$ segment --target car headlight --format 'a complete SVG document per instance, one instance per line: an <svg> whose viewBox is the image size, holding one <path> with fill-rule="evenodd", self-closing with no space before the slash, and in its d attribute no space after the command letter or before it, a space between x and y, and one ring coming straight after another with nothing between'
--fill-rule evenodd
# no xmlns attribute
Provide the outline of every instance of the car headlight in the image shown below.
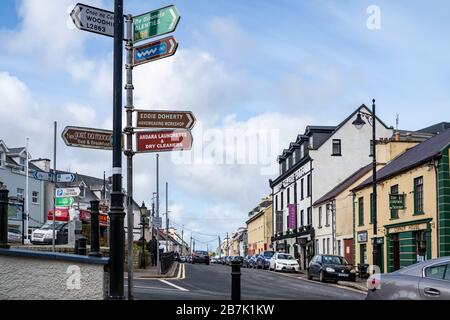
<svg viewBox="0 0 450 320"><path fill-rule="evenodd" d="M326 272L331 272L331 273L335 272L335 269L333 268L327 267L326 270Z"/></svg>

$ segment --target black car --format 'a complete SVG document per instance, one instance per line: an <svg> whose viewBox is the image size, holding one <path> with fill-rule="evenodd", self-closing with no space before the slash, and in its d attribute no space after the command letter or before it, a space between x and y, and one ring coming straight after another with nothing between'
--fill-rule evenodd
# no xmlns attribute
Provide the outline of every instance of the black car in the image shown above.
<svg viewBox="0 0 450 320"><path fill-rule="evenodd" d="M251 267L250 266L250 260L252 256L250 255L246 255L248 256L245 256L243 260L242 267L247 268Z"/></svg>
<svg viewBox="0 0 450 320"><path fill-rule="evenodd" d="M244 257L240 256L236 256L232 257L231 263L229 264L238 262L241 266L243 265Z"/></svg>
<svg viewBox="0 0 450 320"><path fill-rule="evenodd" d="M268 269L270 264L270 260L274 254L274 252L272 251L264 251L262 254L258 255L257 259L256 260L256 268L259 269L259 268L264 269Z"/></svg>
<svg viewBox="0 0 450 320"><path fill-rule="evenodd" d="M192 255L192 264L199 263L204 263L207 265L211 264L210 263L210 259L209 255L207 251L194 251Z"/></svg>
<svg viewBox="0 0 450 320"><path fill-rule="evenodd" d="M334 255L325 255L321 254L313 257L309 265L308 270L308 279L313 279L313 277L317 277L322 282L326 281L331 280L335 282L340 281L355 281L356 277L356 273L352 265L348 263L346 259L342 257Z"/></svg>
<svg viewBox="0 0 450 320"><path fill-rule="evenodd" d="M256 255L251 256L248 261L247 263L249 268L256 268L256 263L258 255L259 254L254 254Z"/></svg>

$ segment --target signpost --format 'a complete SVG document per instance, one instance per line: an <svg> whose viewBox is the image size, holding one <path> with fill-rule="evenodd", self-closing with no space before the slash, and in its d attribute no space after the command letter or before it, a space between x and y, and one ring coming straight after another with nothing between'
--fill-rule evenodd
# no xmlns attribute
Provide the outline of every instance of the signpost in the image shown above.
<svg viewBox="0 0 450 320"><path fill-rule="evenodd" d="M81 191L79 187L75 187L73 188L57 188L55 192L55 197L58 198L76 197L79 196Z"/></svg>
<svg viewBox="0 0 450 320"><path fill-rule="evenodd" d="M175 6L171 4L171 6L164 7L135 17L133 17L133 36L134 42L138 42L144 40L157 36L169 33L174 32L177 26L180 19L180 16Z"/></svg>
<svg viewBox="0 0 450 320"><path fill-rule="evenodd" d="M178 44L173 36L165 38L137 47L133 48L133 65L135 66L146 63L169 57L174 55L178 47Z"/></svg>
<svg viewBox="0 0 450 320"><path fill-rule="evenodd" d="M57 182L60 183L70 183L75 182L76 178L76 176L77 175L69 173L71 174L57 174Z"/></svg>
<svg viewBox="0 0 450 320"><path fill-rule="evenodd" d="M191 111L149 111L137 110L137 128L143 128L166 129L192 129L196 123L196 119Z"/></svg>
<svg viewBox="0 0 450 320"><path fill-rule="evenodd" d="M89 128L74 127L66 127L62 134L62 137L66 145L74 147L94 149L109 150L113 150L113 145L112 141L113 133L111 130L105 130Z"/></svg>
<svg viewBox="0 0 450 320"><path fill-rule="evenodd" d="M84 4L78 3L73 10L70 15L76 27L81 30L95 33L111 37L114 37L114 13L112 12L89 6Z"/></svg>
<svg viewBox="0 0 450 320"><path fill-rule="evenodd" d="M182 129L176 130L167 130L159 131L141 132L137 132L136 142L137 146L137 152L141 153L154 152L180 151L187 150L191 150L192 146L193 138L190 130Z"/></svg>
<svg viewBox="0 0 450 320"><path fill-rule="evenodd" d="M74 202L74 198L72 197L63 197L59 198L59 196L56 200L55 205L58 207L70 207L72 206Z"/></svg>
<svg viewBox="0 0 450 320"><path fill-rule="evenodd" d="M53 173L42 172L34 171L33 176L34 179L39 180L52 182L53 180Z"/></svg>

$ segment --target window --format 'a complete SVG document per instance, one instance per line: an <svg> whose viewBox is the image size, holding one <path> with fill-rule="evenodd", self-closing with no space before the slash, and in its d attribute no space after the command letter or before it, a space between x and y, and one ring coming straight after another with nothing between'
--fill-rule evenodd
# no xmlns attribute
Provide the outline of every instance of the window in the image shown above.
<svg viewBox="0 0 450 320"><path fill-rule="evenodd" d="M284 192L281 192L281 206L280 210L283 210L284 206Z"/></svg>
<svg viewBox="0 0 450 320"><path fill-rule="evenodd" d="M361 196L358 200L358 221L359 226L363 226L364 224L364 198L362 197Z"/></svg>
<svg viewBox="0 0 450 320"><path fill-rule="evenodd" d="M300 213L300 225L303 226L304 226L304 210L301 210Z"/></svg>
<svg viewBox="0 0 450 320"><path fill-rule="evenodd" d="M330 252L330 238L327 238L327 254L331 253Z"/></svg>
<svg viewBox="0 0 450 320"><path fill-rule="evenodd" d="M304 150L304 145L302 144L300 148L300 158L302 159L303 158L305 153Z"/></svg>
<svg viewBox="0 0 450 320"><path fill-rule="evenodd" d="M34 204L38 204L39 202L39 192L33 191L32 194L32 203Z"/></svg>
<svg viewBox="0 0 450 320"><path fill-rule="evenodd" d="M425 270L425 276L428 278L438 279L442 280L444 277L446 270L447 266L445 265L437 265L439 266L434 266L430 267Z"/></svg>
<svg viewBox="0 0 450 320"><path fill-rule="evenodd" d="M290 189L288 186L287 191L287 203L285 204L289 205L290 203Z"/></svg>
<svg viewBox="0 0 450 320"><path fill-rule="evenodd" d="M423 177L419 177L415 179L414 180L414 214L423 214Z"/></svg>
<svg viewBox="0 0 450 320"><path fill-rule="evenodd" d="M292 155L288 157L288 169L292 167L293 165L293 156Z"/></svg>
<svg viewBox="0 0 450 320"><path fill-rule="evenodd" d="M292 165L296 163L297 150L294 150L292 154Z"/></svg>
<svg viewBox="0 0 450 320"><path fill-rule="evenodd" d="M295 182L294 185L294 203L297 204L297 182Z"/></svg>
<svg viewBox="0 0 450 320"><path fill-rule="evenodd" d="M17 189L17 198L22 200L24 197L24 189L18 188Z"/></svg>
<svg viewBox="0 0 450 320"><path fill-rule="evenodd" d="M332 155L335 156L341 156L341 140L339 139L333 139L332 142Z"/></svg>
<svg viewBox="0 0 450 320"><path fill-rule="evenodd" d="M20 158L19 162L20 166L19 169L20 167L20 171L24 172L25 171L26 159L24 158Z"/></svg>
<svg viewBox="0 0 450 320"><path fill-rule="evenodd" d="M367 253L366 244L360 244L360 264L367 264Z"/></svg>
<svg viewBox="0 0 450 320"><path fill-rule="evenodd" d="M307 210L307 224L310 225L312 224L312 212L311 207L308 207Z"/></svg>
<svg viewBox="0 0 450 320"><path fill-rule="evenodd" d="M79 189L80 187L80 198L84 198L85 196L85 187L84 183L81 183Z"/></svg>
<svg viewBox="0 0 450 320"><path fill-rule="evenodd" d="M446 273L444 277L444 280L446 280L450 281L450 264L447 264Z"/></svg>
<svg viewBox="0 0 450 320"><path fill-rule="evenodd" d="M4 159L3 161L4 157L4 152L0 151L0 167L4 166Z"/></svg>
<svg viewBox="0 0 450 320"><path fill-rule="evenodd" d="M321 228L322 226L322 207L319 207L319 211L318 218L319 222L318 220L318 227Z"/></svg>
<svg viewBox="0 0 450 320"><path fill-rule="evenodd" d="M328 253L324 250L326 250L326 239L324 239L326 238L322 239L322 250L323 252L321 253Z"/></svg>
<svg viewBox="0 0 450 320"><path fill-rule="evenodd" d="M314 253L319 254L319 249L320 251L319 244L319 240L316 239L315 244L316 244L315 248L316 252Z"/></svg>
<svg viewBox="0 0 450 320"><path fill-rule="evenodd" d="M304 178L302 178L301 181L301 200L305 199L304 198Z"/></svg>
<svg viewBox="0 0 450 320"><path fill-rule="evenodd" d="M311 195L311 175L310 173L307 177L307 197L310 197Z"/></svg>
<svg viewBox="0 0 450 320"><path fill-rule="evenodd" d="M397 219L399 218L398 214L398 210L396 209L391 209L390 212L391 219ZM398 194L398 185L393 185L395 186L391 186L390 190L390 194L394 195L397 194Z"/></svg>
<svg viewBox="0 0 450 320"><path fill-rule="evenodd" d="M325 224L328 228L329 224L329 220L330 212L328 204L326 207L326 220Z"/></svg>
<svg viewBox="0 0 450 320"><path fill-rule="evenodd" d="M371 193L370 196L370 224L373 224L374 220L374 209L373 204L374 206L373 197L373 193Z"/></svg>
<svg viewBox="0 0 450 320"><path fill-rule="evenodd" d="M278 195L276 195L275 198L275 210L279 210L278 201Z"/></svg>

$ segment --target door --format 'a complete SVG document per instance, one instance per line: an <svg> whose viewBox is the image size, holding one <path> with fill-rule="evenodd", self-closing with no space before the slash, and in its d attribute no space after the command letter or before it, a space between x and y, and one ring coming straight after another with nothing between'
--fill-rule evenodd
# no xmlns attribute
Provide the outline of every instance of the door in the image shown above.
<svg viewBox="0 0 450 320"><path fill-rule="evenodd" d="M344 239L344 256L347 261L352 264L354 263L354 240L352 239Z"/></svg>
<svg viewBox="0 0 450 320"><path fill-rule="evenodd" d="M427 300L450 300L450 264L443 264L439 265L431 266L425 269L425 277L421 278L419 285L419 293L422 299Z"/></svg>
<svg viewBox="0 0 450 320"><path fill-rule="evenodd" d="M392 241L393 259L393 271L399 270L400 268L400 254L399 239L398 234L393 234L392 237Z"/></svg>

